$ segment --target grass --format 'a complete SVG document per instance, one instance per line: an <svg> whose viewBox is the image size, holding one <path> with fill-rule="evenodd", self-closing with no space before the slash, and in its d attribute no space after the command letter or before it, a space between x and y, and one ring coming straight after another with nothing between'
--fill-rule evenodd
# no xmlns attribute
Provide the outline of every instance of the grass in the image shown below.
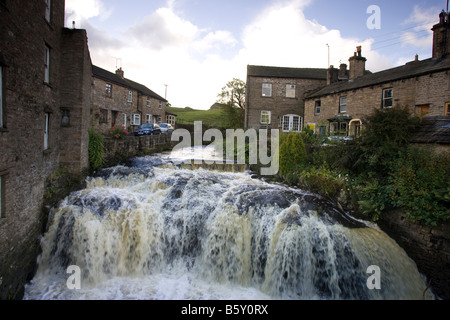
<svg viewBox="0 0 450 320"><path fill-rule="evenodd" d="M171 112L177 115L177 123L184 124L194 124L194 121L202 121L206 125L210 127L218 127L216 128L224 127L227 125L226 121L227 117L225 111L221 109L215 110L196 110L188 107L182 108L168 107L167 111Z"/></svg>

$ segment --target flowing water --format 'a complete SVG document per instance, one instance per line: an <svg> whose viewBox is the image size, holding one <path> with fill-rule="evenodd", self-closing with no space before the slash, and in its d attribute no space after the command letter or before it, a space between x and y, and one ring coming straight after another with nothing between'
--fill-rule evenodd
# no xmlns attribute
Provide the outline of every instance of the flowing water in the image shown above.
<svg viewBox="0 0 450 320"><path fill-rule="evenodd" d="M42 253L38 259L38 271L34 278L26 287L25 299L178 299L257 300L274 299L433 299L415 264L394 241L372 224L357 220L341 212L331 203L316 195L253 178L248 172L237 173L184 169L166 157L152 156L132 159L128 165L105 169L87 180L87 188L71 194L52 213L47 232L41 238ZM67 268L74 265L80 267L81 283L80 289L69 289ZM367 282L372 273L367 273L368 266L379 266L380 289L369 289Z"/></svg>

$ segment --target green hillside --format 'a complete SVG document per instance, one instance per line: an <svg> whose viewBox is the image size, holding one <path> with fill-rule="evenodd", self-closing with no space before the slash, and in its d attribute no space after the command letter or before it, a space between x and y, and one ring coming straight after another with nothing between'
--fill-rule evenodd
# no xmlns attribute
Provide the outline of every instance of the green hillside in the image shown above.
<svg viewBox="0 0 450 320"><path fill-rule="evenodd" d="M177 115L177 123L182 124L194 124L194 121L202 121L204 125L211 127L219 128L228 127L229 125L229 117L225 110L221 109L211 110L196 110L188 107L182 108L168 107L167 111L171 112Z"/></svg>

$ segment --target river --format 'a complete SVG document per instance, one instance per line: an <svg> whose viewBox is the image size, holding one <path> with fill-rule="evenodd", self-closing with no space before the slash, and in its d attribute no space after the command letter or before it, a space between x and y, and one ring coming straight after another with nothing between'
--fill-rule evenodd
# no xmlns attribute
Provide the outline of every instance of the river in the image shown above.
<svg viewBox="0 0 450 320"><path fill-rule="evenodd" d="M104 169L87 179L87 188L70 194L49 216L48 230L41 238L42 252L38 259L38 270L31 282L26 284L25 300L187 300L253 300L288 299L315 300L434 299L415 264L397 244L374 224L356 219L342 212L327 200L315 194L254 178L250 172L223 172L201 169L194 170L181 167L179 162L165 154L131 159L127 165ZM69 266L75 266L79 272L79 286L75 289L69 285L72 273L67 271ZM370 285L378 283L378 288Z"/></svg>

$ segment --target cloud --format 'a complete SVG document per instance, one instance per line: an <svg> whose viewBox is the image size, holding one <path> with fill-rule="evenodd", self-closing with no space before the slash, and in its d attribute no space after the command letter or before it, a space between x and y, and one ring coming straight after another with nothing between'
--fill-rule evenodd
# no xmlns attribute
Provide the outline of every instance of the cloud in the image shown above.
<svg viewBox="0 0 450 320"><path fill-rule="evenodd" d="M404 31L400 38L403 46L408 45L415 47L424 49L429 48L432 41L433 34L431 30L432 26L437 22L438 16L435 14L440 11L438 7L433 7L424 9L417 5L415 5L411 14L403 23L403 25L414 25L411 27L412 31Z"/></svg>
<svg viewBox="0 0 450 320"><path fill-rule="evenodd" d="M108 10L101 0L65 0L66 8L66 26L71 27L73 20L76 24L76 28L86 28L82 25L89 19L95 17L99 17L101 21L105 21L106 19L110 17L113 12L114 8L110 6Z"/></svg>
<svg viewBox="0 0 450 320"><path fill-rule="evenodd" d="M136 39L138 39L143 46L160 50L168 46L173 47L186 47L190 42L194 40L199 31L198 27L176 15L170 8L160 8L131 27L129 31L131 35Z"/></svg>
<svg viewBox="0 0 450 320"><path fill-rule="evenodd" d="M292 1L290 2L278 3L268 8L245 28L243 35L244 48L240 51L241 59L247 60L249 64L272 65L274 66L328 68L328 44L330 48L330 64L337 66L341 63L348 63L348 59L358 45L363 45L363 52L368 59L368 66L377 71L391 65L390 60L376 53L371 50L372 40L368 39L344 38L338 30L330 30L316 21L307 19L302 11L309 2L301 1Z"/></svg>
<svg viewBox="0 0 450 320"><path fill-rule="evenodd" d="M166 83L168 87L168 99L174 107L189 107L207 109L215 102L222 87L233 78L239 78L246 81L247 64L294 67L328 67L328 50L326 43L330 45L330 63L337 66L341 63L348 63L348 59L353 53L357 45L363 45L363 55L368 58L367 68L374 72L392 66L391 60L370 49L374 41L369 39L344 38L338 30L331 30L315 21L306 18L303 11L310 1L301 0L281 1L276 2L262 10L258 16L241 29L241 34L234 34L228 30L211 30L209 26L199 26L182 17L183 14L174 10L176 2L169 0L164 8L159 8L128 27L123 25L123 32L115 37L94 25L92 18L100 16L102 2L98 0L86 0L86 7L74 12L81 20L88 31L89 43L93 64L114 72L119 57L126 77L143 84L164 97ZM66 0L69 4L74 0Z"/></svg>

